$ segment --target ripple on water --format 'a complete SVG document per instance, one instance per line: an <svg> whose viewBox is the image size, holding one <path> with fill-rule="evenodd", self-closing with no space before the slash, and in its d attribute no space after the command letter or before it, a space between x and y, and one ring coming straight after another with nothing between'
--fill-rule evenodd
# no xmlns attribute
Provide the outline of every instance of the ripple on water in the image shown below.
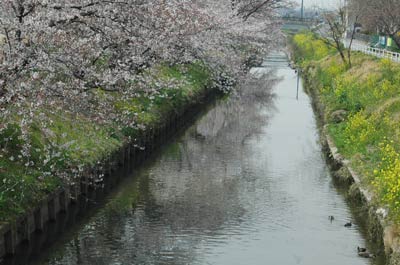
<svg viewBox="0 0 400 265"><path fill-rule="evenodd" d="M66 244L61 244L53 254L44 255L42 264L150 264L175 265L186 264L239 265L276 264L335 265L342 264L363 265L368 264L368 260L357 258L356 245L366 245L356 225L349 229L342 225L352 219L351 213L343 198L333 186L329 173L321 154L313 115L308 98L300 88L297 102L296 98L297 74L287 67L286 55L279 53L267 58L262 68L252 69L253 73L269 73L268 78L259 82L250 83L238 94L242 96L219 102L203 116L176 141L164 147L159 157L139 171L112 195L104 206L79 229L63 239ZM329 214L336 217L332 222L328 219Z"/></svg>

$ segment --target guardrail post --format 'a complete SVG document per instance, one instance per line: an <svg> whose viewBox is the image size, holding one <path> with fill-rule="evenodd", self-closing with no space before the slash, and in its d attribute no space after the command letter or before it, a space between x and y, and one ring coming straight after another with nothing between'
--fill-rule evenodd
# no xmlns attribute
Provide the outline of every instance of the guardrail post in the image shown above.
<svg viewBox="0 0 400 265"><path fill-rule="evenodd" d="M394 62L400 62L400 53L389 51L385 49L382 49L373 47L369 47L365 45L353 44L351 48L351 50L355 51L359 51L364 53L365 54L371 55L375 56L379 58L386 58ZM347 46L348 48L348 46L347 42L344 42Z"/></svg>

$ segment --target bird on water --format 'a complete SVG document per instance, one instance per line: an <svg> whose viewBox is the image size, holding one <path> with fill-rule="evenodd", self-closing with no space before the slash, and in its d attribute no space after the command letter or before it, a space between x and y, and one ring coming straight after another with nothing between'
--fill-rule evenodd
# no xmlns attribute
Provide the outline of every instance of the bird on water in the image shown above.
<svg viewBox="0 0 400 265"><path fill-rule="evenodd" d="M359 256L365 258L375 258L375 255L371 253L368 252L366 248L357 246L358 257Z"/></svg>
<svg viewBox="0 0 400 265"><path fill-rule="evenodd" d="M366 248L357 246L357 251L358 253L362 252L366 252L368 250Z"/></svg>

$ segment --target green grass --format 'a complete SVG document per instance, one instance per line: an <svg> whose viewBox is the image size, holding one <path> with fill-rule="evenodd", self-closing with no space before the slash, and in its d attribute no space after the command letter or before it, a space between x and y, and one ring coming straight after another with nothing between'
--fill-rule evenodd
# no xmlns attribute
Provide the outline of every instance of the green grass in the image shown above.
<svg viewBox="0 0 400 265"><path fill-rule="evenodd" d="M0 217L0 223L6 221L12 220L27 209L32 207L48 193L60 185L59 179L49 176L42 175L39 171L32 169L28 169L19 163L10 161L9 159L0 159Z"/></svg>
<svg viewBox="0 0 400 265"><path fill-rule="evenodd" d="M199 63L191 64L170 66L164 65L158 66L157 70L158 78L162 81L174 80L178 81L178 85L176 86L161 88L158 96L157 94L153 100L149 100L145 91L138 91L139 96L128 100L116 97L114 106L119 110L131 113L139 112L142 114L136 117L136 122L139 124L145 124L151 127L163 122L163 117L171 112L180 110L183 106L191 101L195 101L204 88L211 85L210 80L210 75L207 69Z"/></svg>
<svg viewBox="0 0 400 265"><path fill-rule="evenodd" d="M46 172L68 172L79 166L93 165L106 158L114 151L121 147L128 137L134 138L141 135L140 129L127 126L123 122L111 119L106 122L97 122L90 117L83 114L74 114L61 110L56 110L49 107L37 111L33 117L33 121L28 128L29 142L32 146L29 161L23 158L17 159L20 154L23 141L21 137L21 128L12 124L6 129L0 132L0 223L13 221L20 214L32 207L49 193L66 183L56 174L46 174ZM147 127L157 126L164 121L166 116L174 112L178 112L187 103L198 100L199 94L211 83L210 72L200 63L180 65L160 65L143 73L153 75L164 83L170 85L160 89L160 93L152 100L148 99L147 92L137 89L137 96L133 98L126 98L116 92L106 92L100 89L91 90L94 96L93 106L106 104L112 108L115 113L124 113L126 119ZM57 155L49 162L46 155L45 146L55 146L49 151ZM13 118L18 121L17 109ZM104 62L98 62L100 66ZM25 165L28 161L31 165Z"/></svg>
<svg viewBox="0 0 400 265"><path fill-rule="evenodd" d="M309 33L295 37L292 41L296 60L301 63L310 79L314 83L325 110L325 119L328 123L328 133L333 139L341 154L347 158L362 178L363 185L374 192L376 202L382 206L387 207L393 221L400 223L400 65L384 59L380 59L356 52L352 53L353 66L350 70L343 64L339 56L319 46L325 45ZM349 114L343 122L337 123L330 123L330 114L337 110L345 110ZM322 51L318 56L312 53L313 49Z"/></svg>

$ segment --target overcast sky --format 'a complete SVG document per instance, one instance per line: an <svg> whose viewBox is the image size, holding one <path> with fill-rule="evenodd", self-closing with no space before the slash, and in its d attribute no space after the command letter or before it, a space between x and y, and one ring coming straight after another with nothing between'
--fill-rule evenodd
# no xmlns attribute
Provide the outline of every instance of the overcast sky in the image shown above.
<svg viewBox="0 0 400 265"><path fill-rule="evenodd" d="M339 3L344 0L304 0L304 4L305 8L310 7L317 6L323 8L332 8L337 7L338 3ZM294 0L300 4L301 6L301 0Z"/></svg>

